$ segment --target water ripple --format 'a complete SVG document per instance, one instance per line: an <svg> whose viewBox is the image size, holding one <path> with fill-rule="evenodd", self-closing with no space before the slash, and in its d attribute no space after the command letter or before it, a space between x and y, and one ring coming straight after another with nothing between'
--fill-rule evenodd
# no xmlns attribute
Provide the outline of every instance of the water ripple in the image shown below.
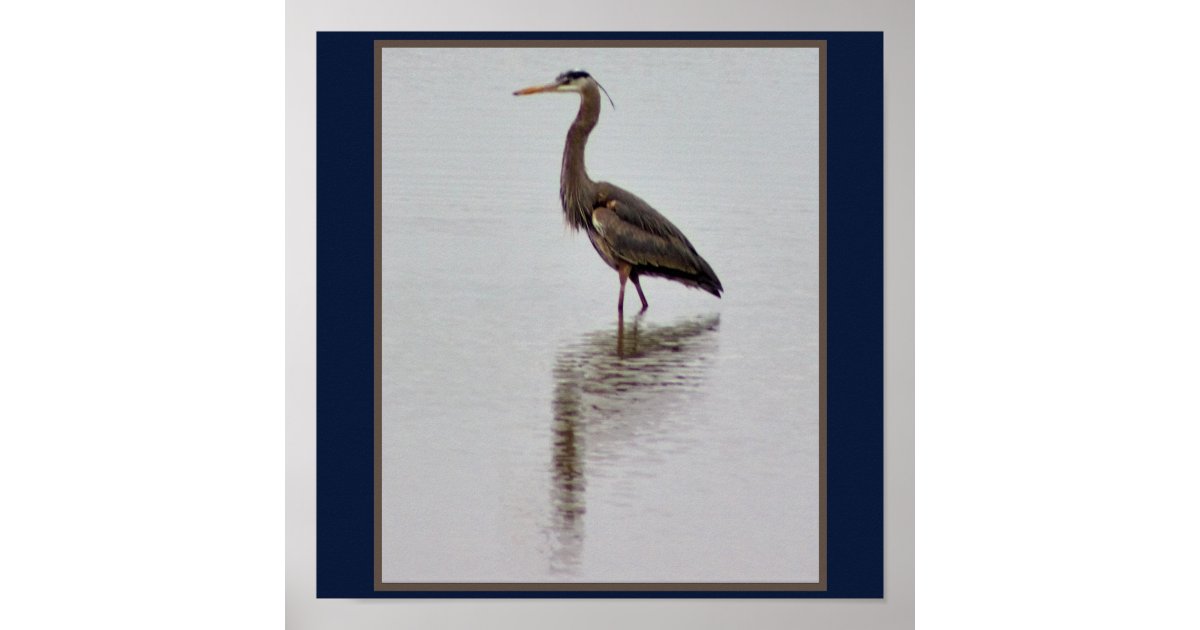
<svg viewBox="0 0 1200 630"><path fill-rule="evenodd" d="M669 411L682 407L700 393L708 366L715 353L719 314L682 320L669 325L647 325L634 318L632 325L590 332L560 351L554 369L555 382L552 460L551 464L553 521L546 532L552 543L549 568L557 575L574 575L580 570L584 540L585 493L588 475L629 479L649 475L666 457L686 447L678 429L681 419Z"/></svg>

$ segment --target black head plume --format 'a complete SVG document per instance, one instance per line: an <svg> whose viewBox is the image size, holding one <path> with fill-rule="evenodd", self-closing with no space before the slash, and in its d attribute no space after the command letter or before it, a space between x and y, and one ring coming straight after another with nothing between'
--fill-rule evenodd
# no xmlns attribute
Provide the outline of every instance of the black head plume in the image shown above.
<svg viewBox="0 0 1200 630"><path fill-rule="evenodd" d="M590 78L604 93L615 111L615 104L605 88L587 72L583 70L569 70L560 74L555 80L560 83L565 83L577 79Z"/></svg>
<svg viewBox="0 0 1200 630"><path fill-rule="evenodd" d="M556 79L557 82L564 83L571 80L582 78L590 78L591 76L589 73L583 70L569 70L561 73Z"/></svg>

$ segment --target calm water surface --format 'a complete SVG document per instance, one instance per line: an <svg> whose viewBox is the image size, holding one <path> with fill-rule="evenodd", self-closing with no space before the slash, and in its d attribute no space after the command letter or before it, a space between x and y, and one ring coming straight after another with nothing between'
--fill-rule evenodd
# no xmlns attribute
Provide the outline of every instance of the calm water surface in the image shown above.
<svg viewBox="0 0 1200 630"><path fill-rule="evenodd" d="M388 582L471 581L816 581L818 569L818 169L817 52L809 49L385 49L383 87L384 298L383 577ZM557 192L562 145L579 103L577 95L510 96L514 89L546 81L574 66L588 69L613 96L588 144L588 173L639 194L682 228L727 287L723 300L658 278L642 280L650 308L638 317L635 291L623 323L616 318L617 275L598 258L585 236L565 229Z"/></svg>

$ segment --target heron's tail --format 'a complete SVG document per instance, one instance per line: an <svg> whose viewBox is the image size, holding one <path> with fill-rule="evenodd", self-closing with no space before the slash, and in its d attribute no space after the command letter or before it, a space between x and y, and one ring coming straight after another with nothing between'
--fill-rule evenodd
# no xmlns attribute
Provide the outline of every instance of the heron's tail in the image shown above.
<svg viewBox="0 0 1200 630"><path fill-rule="evenodd" d="M700 257L696 255L695 260L697 271L691 272L666 267L650 266L639 266L634 270L641 275L661 277L678 282L686 286L703 290L719 298L724 289L719 279L708 264Z"/></svg>
<svg viewBox="0 0 1200 630"><path fill-rule="evenodd" d="M700 269L696 276L696 286L720 298L723 291L723 287L719 279L708 263L701 258L697 257Z"/></svg>

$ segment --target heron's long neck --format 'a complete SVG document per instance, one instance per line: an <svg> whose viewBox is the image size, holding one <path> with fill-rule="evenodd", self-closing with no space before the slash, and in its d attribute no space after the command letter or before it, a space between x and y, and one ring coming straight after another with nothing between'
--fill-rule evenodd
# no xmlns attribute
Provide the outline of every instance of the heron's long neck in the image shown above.
<svg viewBox="0 0 1200 630"><path fill-rule="evenodd" d="M580 108L576 117L568 132L564 151L560 182L560 195L568 223L575 229L586 227L590 229L593 194L593 183L587 175L585 164L585 148L588 136L597 123L600 111L600 102L599 91L593 86L582 91Z"/></svg>

